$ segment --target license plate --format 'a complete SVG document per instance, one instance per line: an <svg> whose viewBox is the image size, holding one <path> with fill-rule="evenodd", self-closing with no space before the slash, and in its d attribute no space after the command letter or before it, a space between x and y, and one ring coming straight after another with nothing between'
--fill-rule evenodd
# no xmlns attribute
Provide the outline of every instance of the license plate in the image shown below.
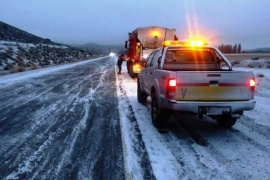
<svg viewBox="0 0 270 180"><path fill-rule="evenodd" d="M222 108L216 108L210 107L212 108L208 108L207 113L207 115L221 115L222 113Z"/></svg>
<svg viewBox="0 0 270 180"><path fill-rule="evenodd" d="M207 113L205 114L210 115L221 115L225 113L230 113L230 108L228 107L211 107L207 108Z"/></svg>

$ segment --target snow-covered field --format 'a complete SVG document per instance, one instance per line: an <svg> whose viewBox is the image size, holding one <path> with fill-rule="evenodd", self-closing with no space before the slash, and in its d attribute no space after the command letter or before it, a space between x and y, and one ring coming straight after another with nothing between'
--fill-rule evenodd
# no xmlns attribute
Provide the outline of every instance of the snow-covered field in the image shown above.
<svg viewBox="0 0 270 180"><path fill-rule="evenodd" d="M212 119L205 117L202 121L195 117L184 116L180 117L176 114L171 117L168 133L161 134L152 126L149 106L150 98L147 105L143 105L137 102L137 88L136 79L131 79L126 72L126 67L124 62L122 75L115 74L116 78L117 93L119 102L119 112L125 163L125 173L126 179L149 179L147 175L152 173L156 179L259 179L269 179L270 175L270 89L270 69L234 68L238 70L251 71L255 72L257 83L255 98L257 102L254 110L245 113L230 130L219 127ZM41 76L52 72L74 67L90 62L88 60L83 62L66 65L62 65L20 73L0 76L0 88L18 82L27 81L31 78ZM144 164L145 153L149 162ZM116 61L116 57L110 59Z"/></svg>

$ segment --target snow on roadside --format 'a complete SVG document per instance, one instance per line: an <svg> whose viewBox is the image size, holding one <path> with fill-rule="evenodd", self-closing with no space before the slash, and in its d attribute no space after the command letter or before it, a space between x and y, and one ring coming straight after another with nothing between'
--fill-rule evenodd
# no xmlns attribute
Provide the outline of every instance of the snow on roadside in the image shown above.
<svg viewBox="0 0 270 180"><path fill-rule="evenodd" d="M124 147L126 154L125 153L126 168L128 175L132 179L143 179L139 172L143 170L138 166L137 161L141 161L132 148L139 145L133 143L134 133L139 133L134 131L129 119L128 119L123 111L123 109L129 105L128 103L132 106L140 131L142 134L142 138L144 142L154 174L157 179L169 179L167 180L181 179L185 178L184 173L179 164L174 157L172 153L168 148L164 148L164 143L160 141L162 139L160 134L156 131L152 124L150 120L151 119L149 110L146 106L142 105L137 102L137 87L136 80L129 77L126 70L126 63L123 63L122 70L123 73L117 77L118 96L122 96L119 87L119 78L123 82L122 85L124 89L129 101L129 103L119 97L119 109L120 117L122 132L122 136ZM115 57L115 61L117 60Z"/></svg>
<svg viewBox="0 0 270 180"><path fill-rule="evenodd" d="M268 69L249 68L241 67L243 68L238 67L233 69L236 69L234 70L247 71L252 71L255 75L256 81L255 98L256 102L255 109L252 111L248 111L244 112L244 114L254 120L258 124L269 126L270 126L270 99L270 70Z"/></svg>
<svg viewBox="0 0 270 180"><path fill-rule="evenodd" d="M258 68L270 68L270 60L268 59L260 59L256 60L246 59L248 60L243 60L238 62L238 63L235 64L235 66L240 67Z"/></svg>
<svg viewBox="0 0 270 180"><path fill-rule="evenodd" d="M17 48L17 46L19 46L26 49L27 50L32 47L33 48L34 48L38 45L34 43L25 43L10 41L6 41L0 40L0 49L6 49L6 50L10 47ZM54 48L62 48L64 49L69 48L67 46L63 45L54 45L50 44L38 43L39 46Z"/></svg>
<svg viewBox="0 0 270 180"><path fill-rule="evenodd" d="M86 60L84 61L67 64L60 65L44 68L28 71L17 73L0 76L0 85L6 84L11 85L9 84L15 83L26 80L30 78L32 78L40 76L54 72L70 68L87 63L98 60L105 57L101 57L99 58Z"/></svg>

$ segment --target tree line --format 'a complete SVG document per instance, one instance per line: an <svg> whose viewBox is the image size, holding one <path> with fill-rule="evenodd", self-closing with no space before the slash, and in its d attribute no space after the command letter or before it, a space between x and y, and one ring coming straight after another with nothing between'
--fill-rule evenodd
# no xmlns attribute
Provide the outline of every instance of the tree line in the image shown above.
<svg viewBox="0 0 270 180"><path fill-rule="evenodd" d="M218 48L221 52L226 54L235 53L241 53L241 45L240 43L238 44L230 45L226 45L222 44L219 46L218 47Z"/></svg>

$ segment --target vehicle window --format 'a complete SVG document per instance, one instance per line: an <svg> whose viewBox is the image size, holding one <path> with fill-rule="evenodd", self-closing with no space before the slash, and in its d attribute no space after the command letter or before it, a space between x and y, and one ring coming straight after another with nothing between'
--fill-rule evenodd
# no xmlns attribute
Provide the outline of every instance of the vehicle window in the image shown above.
<svg viewBox="0 0 270 180"><path fill-rule="evenodd" d="M161 55L160 51L157 51L154 55L150 65L151 67L156 66L157 66L157 64L158 60Z"/></svg>
<svg viewBox="0 0 270 180"><path fill-rule="evenodd" d="M210 63L214 63L216 62L215 58L213 54L210 50L169 50L171 51L167 51L165 57L165 62L168 63L175 63L180 64L178 63L189 64L196 64L200 63L201 64Z"/></svg>
<svg viewBox="0 0 270 180"><path fill-rule="evenodd" d="M211 49L201 48L203 49L169 49L166 51L164 65L163 69L178 70L219 70L220 66L219 62L214 54Z"/></svg>
<svg viewBox="0 0 270 180"><path fill-rule="evenodd" d="M146 67L150 67L151 65L152 60L155 53L156 52L152 52L149 56L146 63Z"/></svg>
<svg viewBox="0 0 270 180"><path fill-rule="evenodd" d="M220 54L216 51L213 50L213 52L216 58L220 61L224 61Z"/></svg>

